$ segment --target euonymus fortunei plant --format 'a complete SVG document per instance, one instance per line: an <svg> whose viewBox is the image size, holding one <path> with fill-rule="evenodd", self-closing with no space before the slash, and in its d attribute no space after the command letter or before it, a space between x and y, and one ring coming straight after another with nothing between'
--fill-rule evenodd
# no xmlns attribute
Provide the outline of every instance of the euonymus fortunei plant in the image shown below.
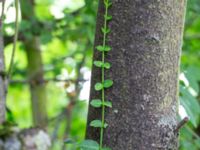
<svg viewBox="0 0 200 150"><path fill-rule="evenodd" d="M95 90L97 91L101 91L101 99L95 99L91 101L91 105L96 108L102 107L102 116L101 120L93 120L90 124L90 126L97 128L100 128L100 137L99 150L102 150L106 148L103 148L103 143L104 127L105 129L108 125L105 121L105 108L108 107L112 107L112 103L106 100L105 97L105 90L106 88L110 88L113 84L113 81L110 79L105 79L105 69L110 69L111 65L110 63L105 61L105 59L106 53L110 51L111 49L111 47L106 43L107 39L107 35L109 34L110 30L108 27L108 20L109 22L112 18L113 17L108 14L108 9L110 8L112 4L110 1L111 0L104 0L104 6L105 10L104 19L104 24L102 28L101 29L103 36L102 45L98 45L96 48L96 50L100 51L102 54L102 60L95 60L94 63L95 66L101 69L101 82L96 83L95 86Z"/></svg>
<svg viewBox="0 0 200 150"><path fill-rule="evenodd" d="M108 44L107 46L107 36L110 32L110 30L108 26L108 22L112 19L112 16L108 14L108 11L112 4L110 0L103 0L104 2L104 9L105 11L103 16L104 20L104 23L101 29L101 31L103 35L102 44L97 46L96 45L96 50L97 50L102 53L101 57L102 56L101 60L94 60L94 65L100 69L101 69L101 81L100 81L94 85L96 86L94 87L97 92L101 92L101 97L91 100L91 106L95 107L96 108L101 108L102 110L101 116L102 114L101 120L94 120L90 122L90 126L94 127L95 128L100 128L100 134L99 145L97 141L91 140L86 140L78 144L74 144L76 145L78 149L83 150L110 150L112 149L103 147L103 140L104 130L108 125L105 121L105 110L107 107L110 108L112 107L112 103L109 101L105 99L105 89L109 88L113 85L113 81L110 79L106 79L105 76L105 69L110 69L111 65L110 63L105 61L106 54L111 50L111 48ZM72 141L70 140L66 140L66 143L72 143Z"/></svg>

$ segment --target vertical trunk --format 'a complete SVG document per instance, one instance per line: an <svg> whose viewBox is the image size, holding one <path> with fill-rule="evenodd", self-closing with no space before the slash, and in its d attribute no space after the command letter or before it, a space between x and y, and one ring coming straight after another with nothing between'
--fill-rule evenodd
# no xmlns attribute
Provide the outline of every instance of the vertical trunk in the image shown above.
<svg viewBox="0 0 200 150"><path fill-rule="evenodd" d="M30 40L25 41L25 46L27 55L28 65L28 73L30 84L31 97L32 107L32 113L33 121L36 126L40 126L44 127L45 126L47 121L46 102L47 97L46 96L46 90L44 81L43 76L43 69L41 53L39 39L40 38L34 37Z"/></svg>
<svg viewBox="0 0 200 150"><path fill-rule="evenodd" d="M4 76L5 69L4 60L3 41L2 31L2 27L0 25L0 124L4 121L5 117L5 77L4 79L5 75Z"/></svg>
<svg viewBox="0 0 200 150"><path fill-rule="evenodd" d="M106 57L106 61L111 62L112 66L111 70L107 71L105 78L110 78L114 80L114 86L105 91L106 99L112 101L113 105L113 109L107 109L105 120L109 125L104 134L104 144L110 147L114 150L153 150L157 149L162 150L173 150L177 149L177 133L173 132L177 124L178 96L178 83L179 61L182 43L182 36L184 20L184 15L186 4L186 0L112 0L113 5L109 12L113 17L112 21L108 24L111 31L108 38L108 42L112 49ZM102 28L104 11L103 4L103 0L100 0L99 7L95 45L100 45L102 40L101 26ZM101 71L97 68L93 67L90 99L95 99L100 97L100 92L94 91L94 83L101 81ZM101 119L101 110L90 107L89 109L88 122L95 119ZM87 138L94 139L98 141L99 137L99 130L88 126L87 133ZM101 55L98 51L94 51L94 60L101 60Z"/></svg>
<svg viewBox="0 0 200 150"><path fill-rule="evenodd" d="M28 77L30 81L31 103L32 101L32 114L34 125L37 126L45 127L45 126L47 122L46 101L47 100L45 82L44 84L43 75L43 67L42 60L39 37L35 36L37 35L33 35L27 39L24 40L25 47L27 56L28 66ZM21 5L22 19L31 22L37 18L35 18L34 9L34 1L32 0L21 0ZM29 32L33 33L36 31L31 31ZM34 30L34 27L30 29Z"/></svg>

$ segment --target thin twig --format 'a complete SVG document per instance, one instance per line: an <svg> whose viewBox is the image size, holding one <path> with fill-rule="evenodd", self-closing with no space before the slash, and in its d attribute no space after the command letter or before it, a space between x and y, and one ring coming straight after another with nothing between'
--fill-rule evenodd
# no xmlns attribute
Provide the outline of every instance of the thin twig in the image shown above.
<svg viewBox="0 0 200 150"><path fill-rule="evenodd" d="M18 37L19 23L18 25L19 15L19 0L15 0L16 15L15 24L15 33L14 37L13 46L11 57L9 68L8 73L8 79L10 79L12 75L12 72L14 63L14 59L15 55L16 47Z"/></svg>
<svg viewBox="0 0 200 150"><path fill-rule="evenodd" d="M10 84L28 84L32 83L39 84L51 82L51 81L56 82L69 82L73 83L78 82L85 82L88 80L80 79L76 80L70 79L62 79L52 78L48 78L50 79L39 80L41 81L27 80L10 80Z"/></svg>
<svg viewBox="0 0 200 150"><path fill-rule="evenodd" d="M175 130L176 133L178 133L181 128L190 120L188 119L190 118L186 117L184 119L179 122Z"/></svg>

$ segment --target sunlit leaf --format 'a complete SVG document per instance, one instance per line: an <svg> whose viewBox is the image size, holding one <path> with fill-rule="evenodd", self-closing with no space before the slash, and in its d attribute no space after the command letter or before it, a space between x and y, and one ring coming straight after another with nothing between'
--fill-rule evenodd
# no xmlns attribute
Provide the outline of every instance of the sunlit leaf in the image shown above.
<svg viewBox="0 0 200 150"><path fill-rule="evenodd" d="M110 32L110 30L111 29L102 27L101 30L104 34L106 34Z"/></svg>
<svg viewBox="0 0 200 150"><path fill-rule="evenodd" d="M109 46L105 46L104 48L104 52L105 51L107 52L111 50L111 47Z"/></svg>
<svg viewBox="0 0 200 150"><path fill-rule="evenodd" d="M96 99L92 100L90 104L94 107L98 108L102 106L102 101L99 99Z"/></svg>
<svg viewBox="0 0 200 150"><path fill-rule="evenodd" d="M112 16L110 15L106 15L108 16L104 15L104 18L107 20L111 20L112 18Z"/></svg>
<svg viewBox="0 0 200 150"><path fill-rule="evenodd" d="M107 69L110 69L111 65L111 64L107 62L103 64L103 67Z"/></svg>
<svg viewBox="0 0 200 150"><path fill-rule="evenodd" d="M99 51L104 51L104 46L99 45L95 47L97 48L96 49Z"/></svg>
<svg viewBox="0 0 200 150"><path fill-rule="evenodd" d="M103 66L103 62L101 61L94 61L94 65L98 67L102 67Z"/></svg>
<svg viewBox="0 0 200 150"><path fill-rule="evenodd" d="M109 79L107 80L105 80L103 86L103 87L108 88L112 86L113 85L113 81Z"/></svg>
<svg viewBox="0 0 200 150"><path fill-rule="evenodd" d="M97 128L101 128L102 127L102 123L101 120L93 120L90 124L90 126Z"/></svg>
<svg viewBox="0 0 200 150"><path fill-rule="evenodd" d="M95 86L95 90L97 91L101 91L99 90L103 89L103 84L101 83L96 83Z"/></svg>
<svg viewBox="0 0 200 150"><path fill-rule="evenodd" d="M112 108L112 103L108 101L106 101L102 104L108 107Z"/></svg>

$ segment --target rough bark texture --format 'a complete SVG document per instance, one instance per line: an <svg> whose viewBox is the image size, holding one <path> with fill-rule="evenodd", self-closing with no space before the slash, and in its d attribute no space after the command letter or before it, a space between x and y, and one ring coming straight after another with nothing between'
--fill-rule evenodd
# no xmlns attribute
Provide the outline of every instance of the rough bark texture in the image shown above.
<svg viewBox="0 0 200 150"><path fill-rule="evenodd" d="M114 108L106 110L106 121L109 125L104 134L104 144L110 147L114 150L176 150L178 146L177 133L174 133L177 123L178 97L178 83L179 61L182 43L182 37L186 0L112 0L113 5L109 12L113 17L112 21L108 24L112 31L108 38L108 43L112 46L112 51L106 56L106 60L112 64L112 68L106 74L106 78L110 78L114 80L114 86L110 89L106 90L106 99L111 100ZM100 27L102 27L104 10L103 5L103 0L100 0L98 15L96 37L95 45L102 45L102 35ZM93 67L91 89L91 95L90 99L100 98L100 92L95 92L94 87L94 83L101 81L101 74L100 69ZM101 119L101 110L89 107L88 123L95 119ZM87 138L92 139L99 140L99 130L88 126L87 133ZM101 60L101 54L96 51L94 53L94 60Z"/></svg>
<svg viewBox="0 0 200 150"><path fill-rule="evenodd" d="M35 126L45 127L47 123L47 119L46 100L47 102L46 88L43 77L43 66L41 53L40 44L40 39L38 35L36 34L38 28L36 27L38 24L37 19L34 12L34 0L21 0L22 19L32 23L32 24L29 32L33 33L31 37L25 37L24 42L27 56L28 66L28 76L30 83L31 100L32 106L32 113L33 121Z"/></svg>
<svg viewBox="0 0 200 150"><path fill-rule="evenodd" d="M0 125L5 119L5 80L4 76L5 78L4 74L5 70L4 58L4 54L3 47L4 49L3 43L2 28L0 24Z"/></svg>

